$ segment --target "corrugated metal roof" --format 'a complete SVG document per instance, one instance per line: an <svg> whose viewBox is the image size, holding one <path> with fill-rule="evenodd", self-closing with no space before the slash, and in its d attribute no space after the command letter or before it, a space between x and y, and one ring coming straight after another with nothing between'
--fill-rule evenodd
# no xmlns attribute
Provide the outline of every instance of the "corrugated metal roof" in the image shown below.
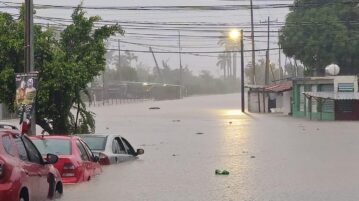
<svg viewBox="0 0 359 201"><path fill-rule="evenodd" d="M304 95L317 98L327 99L338 100L359 100L359 93L357 92L303 92Z"/></svg>

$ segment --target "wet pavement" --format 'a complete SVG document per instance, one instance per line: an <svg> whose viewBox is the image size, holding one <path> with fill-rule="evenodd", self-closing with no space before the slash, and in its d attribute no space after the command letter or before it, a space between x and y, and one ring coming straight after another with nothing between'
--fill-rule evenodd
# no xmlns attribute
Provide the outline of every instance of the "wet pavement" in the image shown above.
<svg viewBox="0 0 359 201"><path fill-rule="evenodd" d="M97 113L97 132L119 133L124 136L137 148L144 148L146 153L138 158L140 159L102 168L103 173L87 183L66 186L64 196L59 200L70 201L109 201L118 200L135 201L139 200L150 201L208 201L237 200L260 201L318 201L359 200L359 164L357 155L359 151L359 122L315 122L278 115L269 115L241 114L240 109L240 95L199 96L174 101L146 102L90 108ZM229 175L215 175L215 169L229 170ZM149 110L148 107L160 107L160 110Z"/></svg>

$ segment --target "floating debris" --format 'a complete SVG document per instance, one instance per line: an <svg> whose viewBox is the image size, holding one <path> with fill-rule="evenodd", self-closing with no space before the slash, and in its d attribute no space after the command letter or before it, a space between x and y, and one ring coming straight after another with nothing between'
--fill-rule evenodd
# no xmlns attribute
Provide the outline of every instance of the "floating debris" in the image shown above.
<svg viewBox="0 0 359 201"><path fill-rule="evenodd" d="M159 107L151 107L148 109L153 110L159 110L161 108Z"/></svg>
<svg viewBox="0 0 359 201"><path fill-rule="evenodd" d="M203 135L205 133L200 132L195 133L198 135Z"/></svg>
<svg viewBox="0 0 359 201"><path fill-rule="evenodd" d="M255 156L251 156L251 158L257 158Z"/></svg>
<svg viewBox="0 0 359 201"><path fill-rule="evenodd" d="M172 120L172 122L181 122L181 120Z"/></svg>
<svg viewBox="0 0 359 201"><path fill-rule="evenodd" d="M218 169L216 169L215 172L216 175L229 175L229 171L225 170L222 171Z"/></svg>

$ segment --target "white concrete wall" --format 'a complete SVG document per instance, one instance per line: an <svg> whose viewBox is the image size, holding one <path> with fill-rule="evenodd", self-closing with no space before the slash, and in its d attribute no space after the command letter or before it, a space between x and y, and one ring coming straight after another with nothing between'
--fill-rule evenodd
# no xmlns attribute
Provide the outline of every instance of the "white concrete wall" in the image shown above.
<svg viewBox="0 0 359 201"><path fill-rule="evenodd" d="M248 96L248 111L254 113L258 113L258 97L257 93L249 93Z"/></svg>
<svg viewBox="0 0 359 201"><path fill-rule="evenodd" d="M283 114L288 115L291 111L291 99L292 91L285 91L287 92L283 92L283 101L282 99L283 103L282 110Z"/></svg>
<svg viewBox="0 0 359 201"><path fill-rule="evenodd" d="M258 93L256 92L250 92L248 96L248 111L254 113L258 113L259 111L258 104ZM260 93L260 107L261 111L260 111L262 114L264 110L263 105L263 95L264 94ZM269 97L265 96L265 100L266 112L269 112L267 111L268 105L268 98Z"/></svg>
<svg viewBox="0 0 359 201"><path fill-rule="evenodd" d="M338 90L338 84L341 83L354 83L354 92L358 92L358 77L356 76L334 76L334 91L337 92Z"/></svg>

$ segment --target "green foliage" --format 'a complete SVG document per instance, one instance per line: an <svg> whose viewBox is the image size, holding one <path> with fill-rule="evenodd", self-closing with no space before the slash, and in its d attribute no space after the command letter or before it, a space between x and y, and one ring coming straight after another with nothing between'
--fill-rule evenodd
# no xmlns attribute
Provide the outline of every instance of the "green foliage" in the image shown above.
<svg viewBox="0 0 359 201"><path fill-rule="evenodd" d="M10 68L6 68L0 71L0 98L1 102L7 103L6 104L11 112L15 107L14 105L15 95L14 90L15 92L15 83L14 70Z"/></svg>
<svg viewBox="0 0 359 201"><path fill-rule="evenodd" d="M118 32L122 33L121 29L118 25L112 26L104 26L94 30L94 23L100 20L98 16L86 18L84 10L79 5L72 14L73 23L66 28L61 34L61 39L58 46L52 49L53 57L51 62L47 62L45 66L41 69L37 102L39 106L37 112L38 122L47 132L59 134L74 133L86 133L93 132L95 128L94 118L94 114L86 110L86 106L80 97L83 93L87 94L86 90L87 84L93 81L94 77L99 75L105 68L106 61L105 56L106 51L104 40ZM72 109L76 111L76 116L73 115ZM48 125L50 121L51 126Z"/></svg>
<svg viewBox="0 0 359 201"><path fill-rule="evenodd" d="M15 77L14 73L19 73L24 72L24 33L23 10L22 6L19 19L14 19L9 13L0 13L0 85L1 83L0 89L2 93L0 96L0 102L5 103L10 111L14 111L15 85ZM35 68L38 69L44 65L45 60L51 60L51 43L54 41L51 41L52 32L50 30L42 31L40 26L35 25L34 28L35 53L34 51L35 63Z"/></svg>
<svg viewBox="0 0 359 201"><path fill-rule="evenodd" d="M296 5L288 15L280 37L280 43L285 54L290 57L300 60L308 69L310 74L323 74L326 66L331 63L336 63L342 68L341 71L345 74L359 73L359 59L357 56L359 53L359 25L355 22L359 20L359 8L355 2L351 3L347 1L333 0L328 1L318 0L297 0L293 3Z"/></svg>
<svg viewBox="0 0 359 201"><path fill-rule="evenodd" d="M94 114L86 110L86 106L81 97L85 94L87 85L105 68L106 60L105 55L106 51L104 42L107 38L116 33L123 34L123 30L118 25L95 28L94 24L100 20L99 16L86 17L86 12L82 9L80 4L74 11L72 15L73 23L66 28L61 34L61 39L56 41L54 31L49 27L45 30L41 26L34 25L34 43L35 69L39 71L39 80L36 100L37 106L37 123L46 131L51 134L84 133L94 132L95 127ZM20 15L19 19L13 19L10 14L0 13L0 60L0 101L4 103L13 109L14 98L15 94L15 84L14 73L24 72L24 57L23 53L24 39L24 25L23 18L24 10L22 6L20 11Z"/></svg>

